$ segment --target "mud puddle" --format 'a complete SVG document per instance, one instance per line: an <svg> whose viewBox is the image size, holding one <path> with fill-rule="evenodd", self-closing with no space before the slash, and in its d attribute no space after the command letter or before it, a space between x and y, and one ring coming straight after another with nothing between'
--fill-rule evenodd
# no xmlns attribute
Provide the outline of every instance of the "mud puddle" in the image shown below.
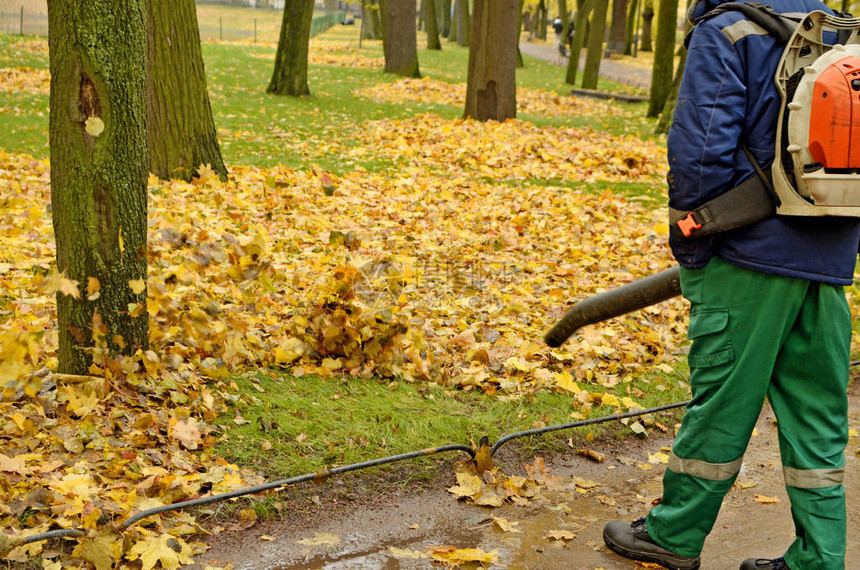
<svg viewBox="0 0 860 570"><path fill-rule="evenodd" d="M622 570L643 568L608 551L602 543L602 527L610 519L632 520L644 515L661 493L660 481L666 465L659 460L672 443L668 435L654 435L645 439L624 440L611 450L601 449L607 459L597 464L572 451L568 454L546 459L547 471L553 477L539 497L522 506L506 504L498 508L481 507L460 502L444 488L455 483L452 470L437 488L414 493L397 490L377 504L334 509L326 507L326 487L320 491L321 512L300 521L286 517L282 521L260 524L243 532L222 533L209 539L210 548L193 568L234 564L234 569L292 570L297 569L420 569L440 567L426 557L429 547L445 545L496 552L491 568L590 570ZM760 418L736 486L730 492L703 553L703 570L731 570L748 557L776 557L793 541L793 528L782 476L773 413L766 407ZM852 436L847 451L846 485L849 497L848 560L860 559L860 474L857 469L860 438ZM851 395L851 428L860 428L860 398ZM523 467L502 460L498 461L507 475L525 474ZM503 531L493 518L507 520Z"/></svg>

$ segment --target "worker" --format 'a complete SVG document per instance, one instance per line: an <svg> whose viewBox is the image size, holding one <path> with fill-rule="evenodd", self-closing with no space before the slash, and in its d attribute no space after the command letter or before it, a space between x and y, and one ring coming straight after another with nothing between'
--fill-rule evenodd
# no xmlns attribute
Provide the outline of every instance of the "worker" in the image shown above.
<svg viewBox="0 0 860 570"><path fill-rule="evenodd" d="M851 318L843 287L852 283L860 236L860 218L775 216L745 226L703 237L685 237L673 230L669 244L681 267L681 290L690 303L688 359L692 397L675 440L664 476L662 501L638 521L611 521L603 530L607 547L626 558L684 570L700 568L700 554L725 496L737 478L751 435L767 396L776 417L782 465L796 536L784 553L768 553L739 562L741 570L841 570L845 569L846 501L843 483L844 451L848 438L847 397ZM741 11L732 9L698 21L689 38L687 60L667 141L669 166L669 206L677 210L690 210L757 175L753 159L766 172L774 159L776 124L781 102L773 77L784 46ZM775 12L801 14L816 10L834 13L818 0L768 0ZM690 6L691 21L704 16L726 0L697 0Z"/></svg>

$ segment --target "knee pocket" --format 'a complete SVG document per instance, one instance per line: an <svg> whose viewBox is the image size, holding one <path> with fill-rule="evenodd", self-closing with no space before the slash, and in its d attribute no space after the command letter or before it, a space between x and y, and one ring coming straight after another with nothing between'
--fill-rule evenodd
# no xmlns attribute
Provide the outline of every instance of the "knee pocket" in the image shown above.
<svg viewBox="0 0 860 570"><path fill-rule="evenodd" d="M688 361L691 368L708 368L732 362L735 356L729 333L729 314L728 309L718 308L694 307L691 312L688 330L688 337L692 342L688 357Z"/></svg>

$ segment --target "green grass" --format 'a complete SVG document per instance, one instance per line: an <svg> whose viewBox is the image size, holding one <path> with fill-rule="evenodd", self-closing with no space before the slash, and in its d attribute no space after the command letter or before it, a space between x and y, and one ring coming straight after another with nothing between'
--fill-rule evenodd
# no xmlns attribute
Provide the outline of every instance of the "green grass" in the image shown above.
<svg viewBox="0 0 860 570"><path fill-rule="evenodd" d="M274 374L237 378L241 398L233 410L246 422L237 426L233 415L223 416L218 422L226 431L217 448L227 459L252 467L271 481L318 471L322 468L348 464L448 444L473 444L486 434L493 443L503 435L546 425L566 424L585 417L598 417L618 413L609 406L594 407L584 414L580 402L572 394L546 391L515 398L503 398L437 386L350 378L324 380L314 377L297 378ZM684 400L688 397L680 374L633 380L629 388L645 406L650 407ZM559 450L572 437L581 444L608 427L592 426L518 439L505 447L527 457L542 451ZM464 453L448 453L454 461L466 458ZM422 470L417 468L405 477L421 477ZM609 429L618 430L620 423L607 424ZM587 390L601 387L582 386Z"/></svg>
<svg viewBox="0 0 860 570"><path fill-rule="evenodd" d="M268 167L280 164L293 168L307 168L315 164L339 175L359 167L374 171L391 165L388 161L369 158L356 161L345 159L343 151L357 144L355 134L362 121L381 118L404 119L421 112L429 112L446 119L460 119L464 110L459 106L410 102L390 103L358 97L354 93L363 88L398 80L398 76L383 73L381 69L366 69L335 66L311 65L309 70L310 97L298 98L273 96L265 92L273 68L275 48L271 45L259 45L204 42L203 49L212 109L226 163ZM15 111L0 113L0 129L8 134L1 145L9 152L26 153L39 158L47 157L48 97L44 95L0 91L0 108ZM443 40L442 51L418 50L422 76L452 83L466 83L468 49ZM592 127L615 134L633 134L644 138L652 134L654 122L644 118L644 103L633 106L643 118L632 121L626 118L610 117L596 124L593 117L553 117L526 115L520 117L541 126ZM517 81L519 86L567 95L572 87L564 83L565 68L526 56L525 67L517 70ZM0 68L19 67L48 69L47 53L18 47L21 37L0 34ZM364 40L359 47L357 26L339 26L320 36L325 42L342 42L342 54L357 55L382 61L382 42ZM630 89L616 83L601 80L599 90L621 92ZM26 42L34 42L39 38L25 37Z"/></svg>

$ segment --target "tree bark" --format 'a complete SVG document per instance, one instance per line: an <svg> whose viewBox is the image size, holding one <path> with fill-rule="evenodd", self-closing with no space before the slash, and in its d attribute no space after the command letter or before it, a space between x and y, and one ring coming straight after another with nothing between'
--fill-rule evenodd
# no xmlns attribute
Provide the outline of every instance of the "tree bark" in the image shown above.
<svg viewBox="0 0 860 570"><path fill-rule="evenodd" d="M442 46L440 41L435 0L424 0L426 29L427 47L428 50L441 50Z"/></svg>
<svg viewBox="0 0 860 570"><path fill-rule="evenodd" d="M415 4L413 0L386 0L385 4L384 31L383 43L385 64L385 72L392 73L408 77L419 78L420 74L416 43L416 33Z"/></svg>
<svg viewBox="0 0 860 570"><path fill-rule="evenodd" d="M624 52L625 55L633 55L633 46L638 32L637 27L637 16L641 0L632 0L629 4L627 16L627 21L625 41Z"/></svg>
<svg viewBox="0 0 860 570"><path fill-rule="evenodd" d="M652 41L652 27L654 15L653 4L653 0L644 0L645 3L642 16L642 34L640 44L640 51L649 52L653 50Z"/></svg>
<svg viewBox="0 0 860 570"><path fill-rule="evenodd" d="M574 36L570 48L570 56L566 76L566 83L575 85L581 51L585 40L588 18L593 6L593 0L585 0L577 11L574 22Z"/></svg>
<svg viewBox="0 0 860 570"><path fill-rule="evenodd" d="M624 49L627 29L627 16L628 0L613 0L612 19L610 34L607 50L612 53L623 53Z"/></svg>
<svg viewBox="0 0 860 570"><path fill-rule="evenodd" d="M310 95L308 80L308 57L311 25L312 21L314 0L286 0L284 10L273 74L267 89L267 93L296 97Z"/></svg>
<svg viewBox="0 0 860 570"><path fill-rule="evenodd" d="M365 39L379 40L383 37L382 32L380 9L379 0L363 0L362 5L362 37Z"/></svg>
<svg viewBox="0 0 860 570"><path fill-rule="evenodd" d="M501 121L516 117L516 38L518 18L518 0L475 0L472 21L472 43L469 52L465 117L483 121L492 120Z"/></svg>
<svg viewBox="0 0 860 570"><path fill-rule="evenodd" d="M51 85L49 130L50 134L52 206L58 270L79 285L80 297L57 292L57 306L59 337L58 370L63 373L89 374L96 344L112 353L129 355L148 347L148 314L146 310L147 196L148 157L146 131L146 37L144 0L48 0Z"/></svg>
<svg viewBox="0 0 860 570"><path fill-rule="evenodd" d="M675 41L675 36L677 21L678 0L661 0L659 7L657 28L649 103L647 117L657 117L664 107L672 84L673 76Z"/></svg>
<svg viewBox="0 0 860 570"><path fill-rule="evenodd" d="M471 20L469 4L469 0L457 0L458 4L457 16L458 18L458 33L457 44L463 47L469 47L471 39Z"/></svg>
<svg viewBox="0 0 860 570"><path fill-rule="evenodd" d="M517 46L516 59L516 68L525 68L523 57L519 47L523 30L523 9L525 0L519 0L517 32L517 38L516 42Z"/></svg>
<svg viewBox="0 0 860 570"><path fill-rule="evenodd" d="M437 5L439 7L441 27L440 34L443 37L450 38L452 34L451 31L452 26L451 17L451 4L452 0L437 0Z"/></svg>
<svg viewBox="0 0 860 570"><path fill-rule="evenodd" d="M548 13L545 0L540 0L538 6L535 20L534 22L536 35L541 40L546 41Z"/></svg>
<svg viewBox="0 0 860 570"><path fill-rule="evenodd" d="M594 0L591 21L591 26L588 43L586 60L583 75L582 87L586 89L596 89L598 81L600 64L602 55L602 47L606 24L606 19L608 8L608 0Z"/></svg>
<svg viewBox="0 0 860 570"><path fill-rule="evenodd" d="M227 170L221 154L207 89L194 0L146 0L147 18L147 132L149 151L149 171L163 179L180 178L189 182L201 165L208 165L223 179L227 179Z"/></svg>

